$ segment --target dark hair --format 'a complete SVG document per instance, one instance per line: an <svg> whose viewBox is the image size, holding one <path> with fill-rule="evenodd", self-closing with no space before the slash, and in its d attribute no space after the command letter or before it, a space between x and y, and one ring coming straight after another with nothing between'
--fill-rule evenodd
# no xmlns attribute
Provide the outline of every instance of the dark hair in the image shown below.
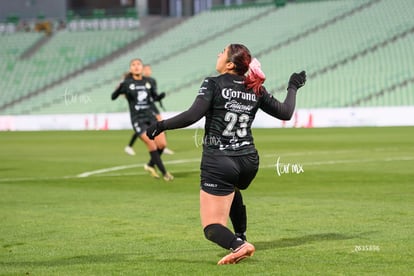
<svg viewBox="0 0 414 276"><path fill-rule="evenodd" d="M125 72L123 75L123 79L126 79L132 77L132 74L129 72Z"/></svg>
<svg viewBox="0 0 414 276"><path fill-rule="evenodd" d="M239 44L230 44L228 47L228 61L231 61L235 66L234 71L239 75L243 76L248 71L250 62L251 62L251 55L249 49L243 45Z"/></svg>
<svg viewBox="0 0 414 276"><path fill-rule="evenodd" d="M142 60L139 58L135 58L131 60L130 61L130 65L135 61L137 61L142 62L140 63L144 65Z"/></svg>
<svg viewBox="0 0 414 276"><path fill-rule="evenodd" d="M132 78L132 73L128 71L129 72L124 73L123 76L124 79L131 78ZM143 61L139 58L135 58L131 60L130 61L130 66L134 61L138 61L142 63L143 65Z"/></svg>
<svg viewBox="0 0 414 276"><path fill-rule="evenodd" d="M237 75L244 76L248 72L250 63L252 62L252 58L249 50L246 46L239 44L230 44L228 47L228 61L230 61L236 66L233 70ZM252 89L256 95L261 95L261 89L265 79L263 73L262 76L259 75L251 70L245 78L245 85L247 89Z"/></svg>

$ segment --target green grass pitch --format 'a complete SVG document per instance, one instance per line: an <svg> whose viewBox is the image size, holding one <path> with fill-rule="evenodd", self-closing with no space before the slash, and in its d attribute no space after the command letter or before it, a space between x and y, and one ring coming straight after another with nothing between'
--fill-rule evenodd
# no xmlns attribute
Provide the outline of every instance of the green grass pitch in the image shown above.
<svg viewBox="0 0 414 276"><path fill-rule="evenodd" d="M177 130L168 132L169 147L177 153L163 156L167 169L175 175L175 180L171 183L153 179L142 170L149 156L142 142L138 140L135 146L137 156L128 156L123 151L132 131L37 132L0 132L0 275L270 275L412 275L414 259L414 127L395 127L388 128L271 129L254 129L255 141L260 154L261 168L255 180L243 194L248 210L248 240L256 246L256 255L235 265L217 266L217 261L228 252L204 238L199 217L199 167L201 130Z"/></svg>

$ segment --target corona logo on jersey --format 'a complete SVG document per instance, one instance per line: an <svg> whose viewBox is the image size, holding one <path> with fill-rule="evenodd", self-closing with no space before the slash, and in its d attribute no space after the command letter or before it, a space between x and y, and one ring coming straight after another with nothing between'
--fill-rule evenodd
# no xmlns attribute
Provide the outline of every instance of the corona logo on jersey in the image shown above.
<svg viewBox="0 0 414 276"><path fill-rule="evenodd" d="M230 88L223 88L221 92L223 98L228 100L235 99L240 99L252 101L256 102L256 95L252 93L249 93L241 91L237 91Z"/></svg>
<svg viewBox="0 0 414 276"><path fill-rule="evenodd" d="M238 113L246 113L250 114L250 112L254 107L254 105L248 103L255 102L256 102L256 95L252 93L249 93L241 91L237 91L230 88L223 88L221 92L222 97L228 101L225 103L224 108L227 110ZM240 99L245 101L237 101L237 99Z"/></svg>

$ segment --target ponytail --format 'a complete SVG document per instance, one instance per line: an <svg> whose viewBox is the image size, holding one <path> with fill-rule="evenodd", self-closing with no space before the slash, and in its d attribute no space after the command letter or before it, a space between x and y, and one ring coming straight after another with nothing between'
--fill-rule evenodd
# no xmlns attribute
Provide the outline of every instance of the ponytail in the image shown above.
<svg viewBox="0 0 414 276"><path fill-rule="evenodd" d="M247 89L252 89L256 95L260 95L261 91L262 84L263 84L266 78L265 75L261 69L261 65L259 61L255 58L250 62L249 67L249 71L247 75L245 80L245 84Z"/></svg>
<svg viewBox="0 0 414 276"><path fill-rule="evenodd" d="M131 72L127 72L123 74L123 78L124 80L130 78L132 78L132 73Z"/></svg>

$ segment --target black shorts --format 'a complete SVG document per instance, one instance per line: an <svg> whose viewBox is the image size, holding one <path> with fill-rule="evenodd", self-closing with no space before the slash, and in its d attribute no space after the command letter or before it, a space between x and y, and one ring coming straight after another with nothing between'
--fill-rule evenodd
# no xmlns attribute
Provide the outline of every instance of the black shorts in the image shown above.
<svg viewBox="0 0 414 276"><path fill-rule="evenodd" d="M210 194L223 196L234 192L235 187L242 190L247 188L255 177L259 166L259 157L256 151L255 153L239 156L212 155L208 154L203 154L201 162L201 181L200 186L202 190Z"/></svg>
<svg viewBox="0 0 414 276"><path fill-rule="evenodd" d="M144 133L151 124L156 122L156 120L140 119L135 119L131 121L133 129L136 133L140 136Z"/></svg>

